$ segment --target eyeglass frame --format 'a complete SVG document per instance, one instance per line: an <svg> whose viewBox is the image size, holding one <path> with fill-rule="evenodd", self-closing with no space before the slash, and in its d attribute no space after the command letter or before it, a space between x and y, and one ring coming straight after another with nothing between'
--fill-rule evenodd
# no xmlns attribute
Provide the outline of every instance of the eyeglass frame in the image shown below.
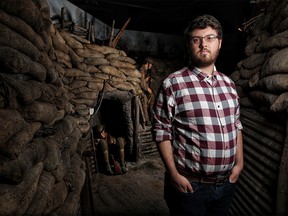
<svg viewBox="0 0 288 216"><path fill-rule="evenodd" d="M211 43L216 39L218 38L219 40L219 36L218 35L210 34L208 35L201 37L203 36L191 36L190 42L193 44L201 44L203 43L203 39L206 41L204 42ZM194 42L193 39L199 39L199 40L198 42ZM208 37L212 37L210 41L207 41L207 38L210 38Z"/></svg>

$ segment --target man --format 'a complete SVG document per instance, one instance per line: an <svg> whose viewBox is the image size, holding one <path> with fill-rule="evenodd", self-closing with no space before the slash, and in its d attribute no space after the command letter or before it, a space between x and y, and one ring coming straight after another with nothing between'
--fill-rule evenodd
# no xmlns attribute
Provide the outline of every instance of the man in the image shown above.
<svg viewBox="0 0 288 216"><path fill-rule="evenodd" d="M244 166L243 158L242 125L239 119L240 112L239 103L239 98L236 91L235 85L231 79L216 70L215 63L221 47L223 34L221 25L217 19L210 15L201 15L190 22L184 33L189 51L190 61L188 66L169 75L163 82L154 105L154 113L153 132L160 155L166 168L165 178L164 195L171 215L228 215L229 207L235 191L235 184Z"/></svg>
<svg viewBox="0 0 288 216"><path fill-rule="evenodd" d="M96 133L96 140L97 144L99 143L101 147L104 161L105 165L105 170L106 174L110 175L117 174L126 173L125 156L124 150L126 142L124 138L120 137L116 138L106 131L105 125L100 124L95 127ZM114 169L114 173L112 169L111 170L110 162L113 163ZM118 163L117 159L119 158L120 163L120 167L118 167Z"/></svg>

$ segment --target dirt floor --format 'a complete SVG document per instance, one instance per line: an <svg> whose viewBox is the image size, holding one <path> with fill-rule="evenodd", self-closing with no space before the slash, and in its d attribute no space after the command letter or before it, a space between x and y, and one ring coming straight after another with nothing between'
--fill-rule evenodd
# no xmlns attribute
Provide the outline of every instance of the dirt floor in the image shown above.
<svg viewBox="0 0 288 216"><path fill-rule="evenodd" d="M94 215L103 215L107 216L118 215L168 215L168 209L163 198L163 189L164 167L162 161L157 157L150 158L141 160L136 163L127 163L128 172L121 175L109 176L98 172L95 176L93 188L93 207Z"/></svg>

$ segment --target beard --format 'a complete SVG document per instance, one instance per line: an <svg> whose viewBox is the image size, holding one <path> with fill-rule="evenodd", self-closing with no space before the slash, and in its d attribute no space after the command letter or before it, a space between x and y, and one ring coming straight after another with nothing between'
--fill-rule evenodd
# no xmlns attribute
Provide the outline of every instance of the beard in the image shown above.
<svg viewBox="0 0 288 216"><path fill-rule="evenodd" d="M210 53L202 54L200 53L202 50L198 53L192 52L191 53L191 59L190 59L193 66L201 68L202 67L210 66L211 65L215 63L220 51L218 48L218 50L214 52L206 51Z"/></svg>

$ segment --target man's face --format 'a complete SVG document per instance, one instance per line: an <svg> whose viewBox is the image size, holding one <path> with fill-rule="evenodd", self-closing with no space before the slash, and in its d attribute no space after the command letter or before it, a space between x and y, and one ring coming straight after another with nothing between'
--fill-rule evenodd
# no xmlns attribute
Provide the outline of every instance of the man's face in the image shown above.
<svg viewBox="0 0 288 216"><path fill-rule="evenodd" d="M204 29L196 29L192 31L190 39L189 47L191 56L191 60L194 66L199 67L199 68L209 66L215 63L216 60L219 54L220 48L221 48L222 40L218 38L217 32L213 29L210 27L208 27Z"/></svg>
<svg viewBox="0 0 288 216"><path fill-rule="evenodd" d="M148 63L148 70L150 70L152 68L153 64L149 62Z"/></svg>
<svg viewBox="0 0 288 216"><path fill-rule="evenodd" d="M105 139L107 136L107 132L104 130L100 133L101 137L101 138Z"/></svg>

